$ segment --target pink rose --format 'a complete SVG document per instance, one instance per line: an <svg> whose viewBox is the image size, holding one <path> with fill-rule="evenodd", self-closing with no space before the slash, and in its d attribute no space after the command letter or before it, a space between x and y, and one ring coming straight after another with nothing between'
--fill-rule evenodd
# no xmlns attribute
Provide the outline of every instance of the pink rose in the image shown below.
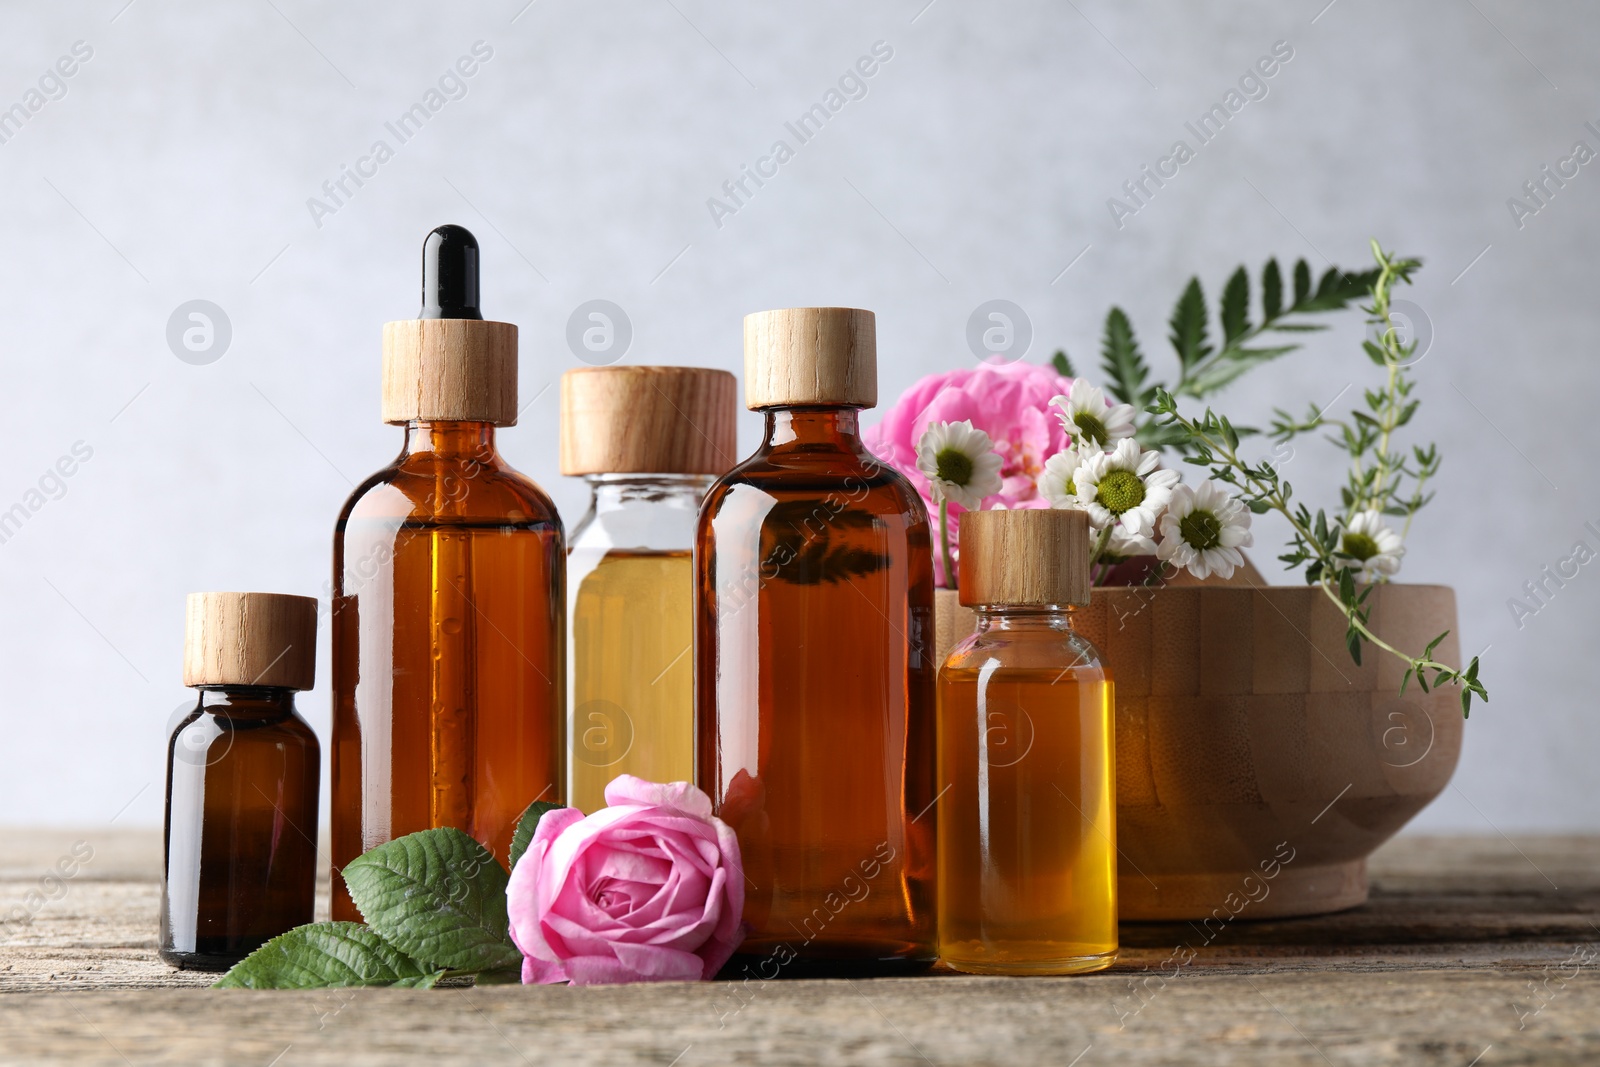
<svg viewBox="0 0 1600 1067"><path fill-rule="evenodd" d="M937 544L937 510L931 500L928 480L916 467L916 446L930 422L970 420L973 426L989 434L1002 458L1002 489L984 499L982 507L1045 508L1050 505L1037 491L1036 480L1047 460L1068 445L1069 439L1048 403L1053 397L1070 392L1072 380L1045 366L1019 361L1007 364L993 363L926 376L913 385L886 413L881 422L863 431L864 444L881 460L909 478L935 517L935 564L943 583L942 564ZM952 552L957 543L959 505L950 505Z"/></svg>
<svg viewBox="0 0 1600 1067"><path fill-rule="evenodd" d="M658 784L621 774L604 790L608 807L587 816L569 807L544 813L530 844L512 872L507 890L512 938L524 955L523 983L570 982L575 985L710 979L721 969L743 938L744 874L735 832L713 814L708 795L687 782Z"/></svg>

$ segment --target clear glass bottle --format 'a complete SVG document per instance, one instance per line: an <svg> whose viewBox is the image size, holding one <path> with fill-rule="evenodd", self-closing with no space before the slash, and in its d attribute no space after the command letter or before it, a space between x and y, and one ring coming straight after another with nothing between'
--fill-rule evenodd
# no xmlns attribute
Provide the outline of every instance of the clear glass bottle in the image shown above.
<svg viewBox="0 0 1600 1067"><path fill-rule="evenodd" d="M314 920L321 751L314 732L295 710L294 692L314 686L316 600L279 594L202 593L189 596L184 683L199 690L197 706L178 722L168 741L164 865L158 954L169 964L184 969L225 970L275 936Z"/></svg>
<svg viewBox="0 0 1600 1067"><path fill-rule="evenodd" d="M976 630L954 648L939 673L938 780L948 788L940 800L938 855L939 945L943 962L961 971L992 974L1072 974L1104 969L1117 955L1113 683L1094 645L1073 630L1071 608L1089 600L1087 514L1079 511L1019 510L964 513L960 533L960 600L977 611Z"/></svg>
<svg viewBox="0 0 1600 1067"><path fill-rule="evenodd" d="M714 476L727 470L735 460L736 381L728 372L698 368L629 366L579 369L567 372L562 379L562 472L586 478L592 492L589 510L572 532L568 557L569 679L569 803L588 813L605 806L604 787L623 772L658 782L694 780L693 617L692 547L701 498Z"/></svg>
<svg viewBox="0 0 1600 1067"><path fill-rule="evenodd" d="M925 967L935 958L934 867L934 666L930 659L933 586L929 517L909 482L871 457L859 436L858 411L876 402L874 322L870 312L826 307L761 313L745 318L747 406L766 412L766 437L756 453L712 486L702 509L696 546L696 633L699 783L739 837L747 880L744 917L749 934L725 974L902 974Z"/></svg>
<svg viewBox="0 0 1600 1067"><path fill-rule="evenodd" d="M424 305L422 318L385 325L384 419L405 427L405 446L395 461L359 485L340 513L334 537L332 839L334 871L364 851L406 833L441 826L459 827L506 863L516 820L531 801L564 801L564 535L554 504L541 488L505 463L495 447L494 428L516 422L516 327L481 319L477 306L477 245L468 231L449 225L430 233L424 252ZM335 920L361 917L336 875L332 910Z"/></svg>

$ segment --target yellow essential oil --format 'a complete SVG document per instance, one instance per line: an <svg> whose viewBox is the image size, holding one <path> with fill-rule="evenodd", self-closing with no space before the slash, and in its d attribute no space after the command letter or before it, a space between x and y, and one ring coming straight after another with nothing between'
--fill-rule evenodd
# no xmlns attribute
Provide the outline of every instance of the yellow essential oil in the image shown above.
<svg viewBox="0 0 1600 1067"><path fill-rule="evenodd" d="M626 773L657 782L692 781L694 751L692 553L685 551L610 551L576 585L572 615L573 691L571 802L587 813L604 806L604 786L618 774Z"/></svg>
<svg viewBox="0 0 1600 1067"><path fill-rule="evenodd" d="M980 511L962 516L960 572L960 601L976 608L976 630L954 649L939 673L937 728L939 803L937 866L940 956L952 968L975 973L1020 975L1085 973L1109 967L1117 952L1113 683L1094 646L1073 630L1070 606L1088 602L1087 518L1082 511Z"/></svg>

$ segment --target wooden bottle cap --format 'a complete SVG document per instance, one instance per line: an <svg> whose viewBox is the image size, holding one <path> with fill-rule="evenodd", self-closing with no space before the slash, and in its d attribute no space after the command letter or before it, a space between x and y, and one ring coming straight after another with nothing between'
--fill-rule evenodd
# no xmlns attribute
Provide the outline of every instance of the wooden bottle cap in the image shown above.
<svg viewBox="0 0 1600 1067"><path fill-rule="evenodd" d="M843 406L872 408L877 400L875 317L871 311L848 308L793 308L752 313L744 318L745 378L746 406L753 410L784 406Z"/></svg>
<svg viewBox="0 0 1600 1067"><path fill-rule="evenodd" d="M571 476L608 473L723 474L736 462L736 377L727 371L705 368L662 366L612 366L571 369L562 376L560 456L561 473Z"/></svg>
<svg viewBox="0 0 1600 1067"><path fill-rule="evenodd" d="M463 318L431 318L386 322L383 333L382 417L386 423L401 424L416 420L480 421L499 426L515 425L517 414L517 327L511 323Z"/></svg>
<svg viewBox="0 0 1600 1067"><path fill-rule="evenodd" d="M1087 512L1077 510L1023 509L963 512L959 532L959 602L963 605L1088 605L1090 597L1089 532Z"/></svg>
<svg viewBox="0 0 1600 1067"><path fill-rule="evenodd" d="M225 685L249 685L308 690L314 687L316 646L317 600L297 595L253 592L201 592L187 597L184 666L184 686Z"/></svg>

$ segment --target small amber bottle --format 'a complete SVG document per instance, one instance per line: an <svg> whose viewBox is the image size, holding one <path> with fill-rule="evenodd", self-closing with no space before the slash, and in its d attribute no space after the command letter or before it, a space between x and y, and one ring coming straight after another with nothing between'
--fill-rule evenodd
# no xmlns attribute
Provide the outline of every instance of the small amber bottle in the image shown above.
<svg viewBox="0 0 1600 1067"><path fill-rule="evenodd" d="M756 453L712 486L701 512L696 545L697 774L719 813L738 833L747 881L744 917L747 937L726 973L738 976L903 973L929 966L936 954L934 898L934 667L930 655L933 585L928 516L911 484L864 449L857 413L876 402L875 325L871 312L845 308L804 308L752 314L745 319L746 405L766 415L765 439Z"/></svg>
<svg viewBox="0 0 1600 1067"><path fill-rule="evenodd" d="M383 332L383 419L404 428L404 448L392 464L365 480L344 504L334 536L333 649L332 861L335 871L366 850L414 831L447 826L464 830L506 864L516 820L531 801L564 801L564 546L562 526L553 503L541 488L505 463L495 445L495 428L514 424L517 416L517 328L508 323L483 320L478 307L478 246L469 231L445 225L430 233L424 245L422 312L418 319L387 323ZM336 874L332 917L353 920L361 918Z"/></svg>
<svg viewBox="0 0 1600 1067"><path fill-rule="evenodd" d="M316 875L320 749L313 731L295 710L294 691L313 688L317 607L314 598L269 593L199 593L188 596L183 681L201 694L195 708L177 724L168 742L163 888L160 921L160 957L171 965L187 969L224 970L276 935L313 920Z"/></svg>
<svg viewBox="0 0 1600 1067"><path fill-rule="evenodd" d="M940 801L938 868L940 956L957 970L991 974L1072 974L1104 969L1118 953L1112 679L1093 645L1073 630L1071 608L1087 604L1090 590L1087 513L1067 510L1004 510L966 513L960 528L959 598L977 611L976 630L956 646L939 672L938 748L940 781L947 789Z"/></svg>
<svg viewBox="0 0 1600 1067"><path fill-rule="evenodd" d="M736 458L736 379L728 372L703 368L628 366L569 370L562 378L561 473L585 478L591 489L590 509L571 534L567 576L569 632L568 803L588 813L605 806L604 787L623 772L658 782L694 780L693 632L693 575L691 558L696 520L703 495L713 478L729 470Z"/></svg>

